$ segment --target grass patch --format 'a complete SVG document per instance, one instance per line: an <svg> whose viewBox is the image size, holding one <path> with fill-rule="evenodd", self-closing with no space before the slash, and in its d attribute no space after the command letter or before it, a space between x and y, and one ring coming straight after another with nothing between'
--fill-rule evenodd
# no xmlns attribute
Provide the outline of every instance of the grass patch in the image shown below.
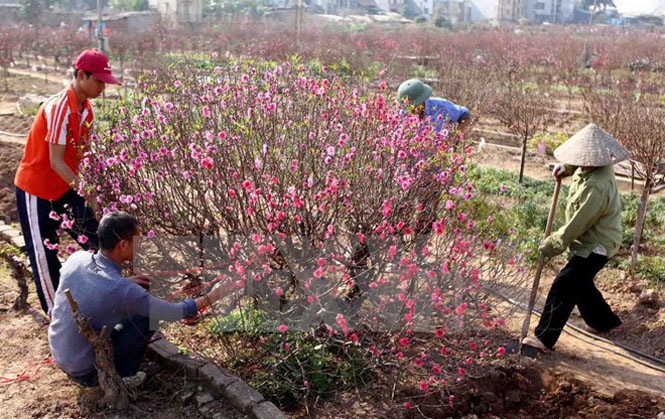
<svg viewBox="0 0 665 419"><path fill-rule="evenodd" d="M329 399L339 392L362 386L373 379L374 375L370 366L366 351L362 351L360 345L354 345L342 339L332 339L322 331L311 330L307 331L289 330L284 333L277 333L278 321L259 310L242 308L235 310L227 315L218 317L210 326L210 330L222 341L244 342L244 349L225 362L232 370L241 371L240 375L248 376L249 383L267 398L284 408L291 409L318 399Z"/></svg>

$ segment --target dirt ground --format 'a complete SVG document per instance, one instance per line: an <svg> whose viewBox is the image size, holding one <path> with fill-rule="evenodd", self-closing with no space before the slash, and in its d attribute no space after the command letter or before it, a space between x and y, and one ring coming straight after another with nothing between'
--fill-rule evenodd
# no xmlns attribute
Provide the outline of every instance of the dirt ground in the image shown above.
<svg viewBox="0 0 665 419"><path fill-rule="evenodd" d="M642 418L647 419L656 418L665 407L665 398L645 392L633 390L621 390L610 396L598 393L586 383L567 374L547 371L528 361L521 363L513 359L500 362L486 368L486 374L470 379L456 396L455 406L451 408L434 397L421 403L418 409L405 410L401 409L388 410L388 395L384 387L369 388L366 394L344 394L341 403L338 399L333 403L323 403L309 411L311 417L343 419L366 418L438 418L531 419L535 417L545 419L578 418L610 419ZM297 418L309 417L305 411L291 416Z"/></svg>
<svg viewBox="0 0 665 419"><path fill-rule="evenodd" d="M57 77L51 76L45 79L39 75L36 76L27 71L21 70L10 70L8 82L9 90L4 90L4 85L0 82L0 101L3 105L0 105L0 113L5 113L9 111L16 111L16 101L22 96L29 94L35 94L48 97L62 90L65 86L63 82L64 76Z"/></svg>
<svg viewBox="0 0 665 419"><path fill-rule="evenodd" d="M487 374L469 383L468 390L458 395L457 408L443 411L441 406L423 407L423 413L430 417L459 417L508 418L532 418L537 411L540 418L656 418L659 413L665 411L665 374L652 371L633 362L589 345L564 334L555 352L542 357L539 363L528 361L523 366L507 360L487 369ZM94 401L100 396L98 391L79 388L52 364L38 365L50 356L46 336L46 319L39 309L34 290L30 285L30 310L16 313L9 308L17 294L15 282L10 277L4 265L0 265L0 333L3 343L0 353L0 377L13 378L26 369L30 379L0 385L0 418L84 418L130 417L135 418L202 418L194 404L181 402L179 396L188 386L183 375L164 370L152 361L145 362L142 368L149 374L149 380L142 388L130 412L123 416L95 408ZM315 417L328 418L384 417L421 417L417 411L389 411L387 388L378 382L361 392L344 394L332 403L320 403L309 412ZM613 294L614 278L604 277L598 282L612 305L622 298L620 286ZM663 333L647 332L654 340L639 347L644 350L662 348ZM239 418L235 412L227 409L220 417ZM544 289L555 272L551 268L546 274ZM625 320L629 305L624 305L619 311ZM293 417L306 417L306 412L294 412ZM637 343L631 331L628 342ZM515 324L521 323L521 317L516 315ZM632 328L627 320L627 330Z"/></svg>
<svg viewBox="0 0 665 419"><path fill-rule="evenodd" d="M8 143L0 140L0 217L7 216L14 222L18 221L18 215L16 209L14 186L14 176L23 153L23 145Z"/></svg>
<svg viewBox="0 0 665 419"><path fill-rule="evenodd" d="M204 417L192 397L182 402L182 395L199 384L185 378L184 374L166 370L152 360L145 360L141 369L147 373L148 379L140 388L128 412L121 414L98 408L95 403L101 395L99 389L86 389L75 384L52 363L38 365L51 357L47 339L47 321L39 306L32 283L28 301L31 307L25 312L12 311L11 306L17 294L15 281L10 277L5 265L0 263L0 333L2 344L0 351L0 377L15 378L24 371L31 378L4 384L0 378L0 419L44 418L162 418L171 419ZM214 417L218 419L233 419L245 417L216 399L207 417Z"/></svg>
<svg viewBox="0 0 665 419"><path fill-rule="evenodd" d="M600 348L571 335L564 333L557 345L555 351L542 357L543 364L552 368L556 371L569 373L591 385L602 394L611 395L624 388L645 391L665 395L665 373L651 369L634 361ZM600 272L596 279L595 283L617 315L623 320L624 330L600 335L608 340L631 347L641 352L665 360L665 308L640 303L638 294L630 290L632 286L646 287L647 284L625 278L623 272L617 269L607 268ZM536 306L542 308L545 298L553 280L565 262L562 258L558 258L545 268L539 289L539 297ZM521 327L523 313L519 312L510 326L517 333ZM591 341L624 354L629 353L620 348L582 336L586 341ZM574 325L584 327L584 322L576 309L570 321ZM537 324L538 318L533 316L531 322L531 330Z"/></svg>
<svg viewBox="0 0 665 419"><path fill-rule="evenodd" d="M14 174L22 156L25 142L25 137L9 134L18 134L27 135L34 119L34 115L26 114L20 114L16 104L20 97L29 93L47 96L56 93L63 88L63 85L53 82L49 82L24 75L10 73L9 82L9 91L0 89L0 217L7 216L13 221L17 221L17 215L15 207L15 199L13 183ZM4 84L0 84L4 89Z"/></svg>

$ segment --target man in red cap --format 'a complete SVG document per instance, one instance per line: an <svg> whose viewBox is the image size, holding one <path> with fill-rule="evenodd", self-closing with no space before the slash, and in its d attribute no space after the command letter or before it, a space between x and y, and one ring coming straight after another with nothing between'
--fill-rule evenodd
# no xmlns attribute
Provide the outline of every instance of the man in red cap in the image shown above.
<svg viewBox="0 0 665 419"><path fill-rule="evenodd" d="M94 50L84 50L74 62L74 80L68 88L50 98L41 105L29 133L23 157L15 177L17 205L22 230L41 306L45 312L50 313L59 280L60 263L58 259L59 230L66 231L86 249L99 247L96 232L98 224L94 213L86 204L86 200L78 194L78 168L81 158L87 147L94 116L90 100L99 97L107 84L120 84L113 76L107 57L101 52ZM94 201L89 204L96 206Z"/></svg>

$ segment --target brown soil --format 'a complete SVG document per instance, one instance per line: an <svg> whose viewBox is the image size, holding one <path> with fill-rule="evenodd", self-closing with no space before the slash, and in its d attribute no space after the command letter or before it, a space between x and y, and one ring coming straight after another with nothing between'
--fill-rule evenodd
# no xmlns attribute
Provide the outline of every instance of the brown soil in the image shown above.
<svg viewBox="0 0 665 419"><path fill-rule="evenodd" d="M405 418L457 418L530 419L536 417L546 419L575 418L615 419L634 418L656 418L659 413L665 411L665 398L660 395L637 390L622 389L610 395L599 393L586 383L566 373L547 371L531 360L519 361L514 358L506 358L486 366L482 374L466 380L457 391L446 394L441 401L441 395L433 395L421 402L418 408L407 410L400 404L391 404L389 397L389 386L376 383L358 393L345 393L331 403L319 403L309 411L310 417L349 419L360 417ZM297 418L309 417L306 411L302 411L292 415ZM452 407L447 402L449 394L456 396Z"/></svg>
<svg viewBox="0 0 665 419"><path fill-rule="evenodd" d="M23 136L14 138L23 138L27 137L27 135L33 123L34 117L29 115L7 114L0 114L0 131L2 131L14 134L20 134Z"/></svg>
<svg viewBox="0 0 665 419"><path fill-rule="evenodd" d="M621 270L608 268L600 272L596 282L599 288L612 308L622 320L625 328L620 332L612 332L608 337L617 342L637 349L652 356L665 359L665 310L662 297L665 290L665 284L660 286L661 304L643 304L639 302L639 292L634 291L654 287L658 290L658 285L635 280L630 280ZM636 287L631 292L631 287Z"/></svg>
<svg viewBox="0 0 665 419"><path fill-rule="evenodd" d="M16 103L20 97L29 93L47 96L54 94L63 89L63 84L54 80L45 81L36 74L29 75L16 73L17 70L11 70L9 77L9 90L4 90L4 80L0 80L0 131L17 134L27 134L33 122L34 115L19 114ZM8 216L13 222L18 220L15 205L15 197L13 181L17 166L22 156L26 137L19 137L0 133L0 216Z"/></svg>
<svg viewBox="0 0 665 419"><path fill-rule="evenodd" d="M544 365L552 367L557 371L569 373L591 385L602 394L611 395L622 389L632 389L657 393L665 396L665 374L647 367L627 358L612 353L564 333L557 344L555 351L542 357ZM641 352L661 359L665 359L665 308L641 304L637 295L629 290L635 281L629 280L621 270L606 267L598 274L595 283L613 309L624 323L624 330L599 335L611 341L626 345ZM535 308L542 307L548 291L554 278L565 262L562 258L557 258L545 269L539 290L539 298ZM576 309L570 319L571 324L583 327L584 322ZM520 313L514 320L511 325L516 334L520 330L523 317ZM591 341L624 354L629 354L621 348L591 339ZM532 330L539 319L533 315L531 322Z"/></svg>
<svg viewBox="0 0 665 419"><path fill-rule="evenodd" d="M184 374L168 371L152 360L145 360L141 369L147 373L148 379L140 388L129 410L122 414L106 409L97 408L96 402L101 396L99 388L87 389L75 384L53 364L45 364L37 371L39 363L51 357L47 339L47 323L37 301L34 287L30 283L29 310L22 312L12 311L11 306L17 294L15 281L11 279L5 265L0 264L0 334L3 343L0 352L0 377L13 378L25 370L30 375L30 379L0 385L0 419L43 418L169 418L173 419L202 417L195 401L182 402L179 396L190 387L196 388L197 383L185 379ZM214 413L221 419L232 419L244 417L220 401L214 401Z"/></svg>
<svg viewBox="0 0 665 419"><path fill-rule="evenodd" d="M7 216L13 221L18 221L18 215L16 209L14 181L14 176L23 153L23 145L7 143L0 140L0 217Z"/></svg>
<svg viewBox="0 0 665 419"><path fill-rule="evenodd" d="M0 80L0 102L9 102L15 108L14 104L18 98L29 93L37 94L45 96L49 96L58 92L64 88L63 77L57 77L49 76L46 80L42 73L36 73L24 70L10 70L8 81L9 90L4 90L4 80Z"/></svg>

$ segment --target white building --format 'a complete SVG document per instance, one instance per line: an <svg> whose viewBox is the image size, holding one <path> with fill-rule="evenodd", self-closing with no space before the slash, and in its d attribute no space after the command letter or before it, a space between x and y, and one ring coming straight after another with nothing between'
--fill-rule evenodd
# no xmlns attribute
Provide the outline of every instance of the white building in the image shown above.
<svg viewBox="0 0 665 419"><path fill-rule="evenodd" d="M498 14L499 0L471 0L471 15L470 19L473 23L475 21L490 20L495 20L498 18Z"/></svg>
<svg viewBox="0 0 665 419"><path fill-rule="evenodd" d="M169 23L178 25L181 24L190 24L202 22L202 0L149 0L150 7L158 11L163 18Z"/></svg>

